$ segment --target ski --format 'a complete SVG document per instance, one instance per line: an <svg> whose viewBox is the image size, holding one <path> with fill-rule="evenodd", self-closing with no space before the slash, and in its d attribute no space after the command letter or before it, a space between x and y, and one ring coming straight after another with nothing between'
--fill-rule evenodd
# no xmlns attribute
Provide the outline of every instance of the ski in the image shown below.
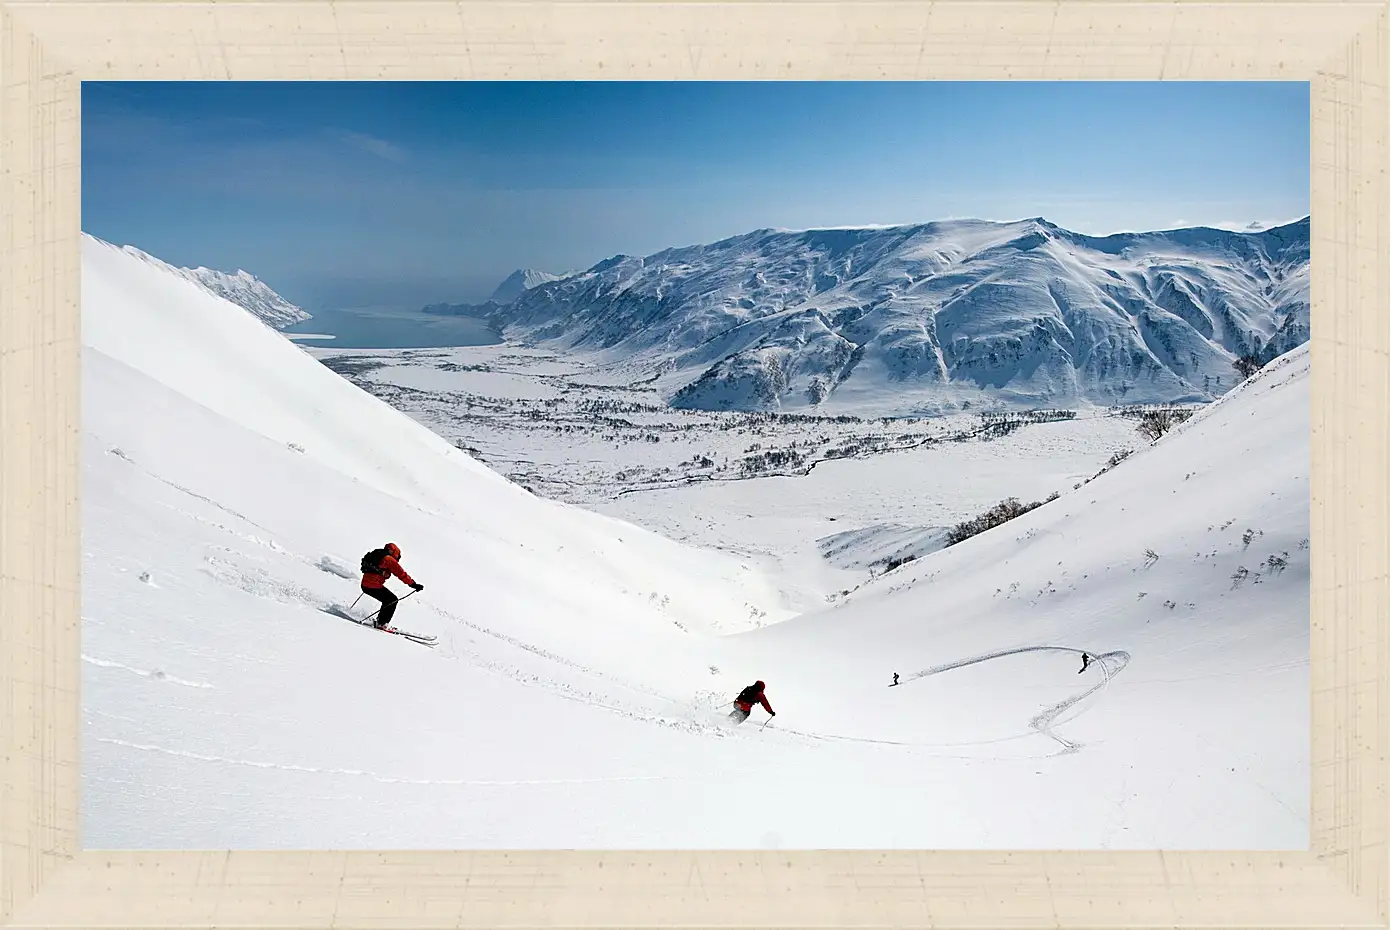
<svg viewBox="0 0 1391 930"><path fill-rule="evenodd" d="M424 645L434 646L437 640L436 636L415 633L391 627L378 628L372 627L375 629L401 636Z"/></svg>
<svg viewBox="0 0 1391 930"><path fill-rule="evenodd" d="M392 627L380 628L374 626L369 619L360 619L338 604L331 604L320 609L325 612L349 621L359 626L371 629L375 629L401 636L419 644L432 647L437 645L437 636L416 633Z"/></svg>

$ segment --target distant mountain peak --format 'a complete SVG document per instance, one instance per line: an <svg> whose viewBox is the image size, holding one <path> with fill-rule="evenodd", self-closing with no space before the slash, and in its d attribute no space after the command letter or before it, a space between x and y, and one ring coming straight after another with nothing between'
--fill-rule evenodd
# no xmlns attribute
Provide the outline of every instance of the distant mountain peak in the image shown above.
<svg viewBox="0 0 1391 930"><path fill-rule="evenodd" d="M498 286L489 299L491 302L503 305L510 304L525 292L535 287L560 279L563 276L527 268L516 270Z"/></svg>

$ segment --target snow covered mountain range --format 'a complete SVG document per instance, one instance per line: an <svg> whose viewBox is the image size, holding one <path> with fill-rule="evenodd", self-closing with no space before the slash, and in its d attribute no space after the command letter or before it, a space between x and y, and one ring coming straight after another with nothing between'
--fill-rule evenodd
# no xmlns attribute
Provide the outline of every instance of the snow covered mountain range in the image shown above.
<svg viewBox="0 0 1391 930"><path fill-rule="evenodd" d="M704 245L665 250L645 257L618 255L581 272L563 275L523 268L510 275L484 304L432 304L423 309L430 314L477 317L514 342L577 353L612 369L619 380L650 383L674 407L699 410L808 411L927 415L993 407L1073 407L1141 403L1201 403L1220 397L1240 380L1233 363L1244 356L1263 364L1309 340L1309 218L1297 222L1264 230L1187 229L1093 237L1071 232L1040 217L1011 223L956 220L908 226L795 231L766 229ZM128 253L183 276L281 329L311 316L246 271L175 268L128 245Z"/></svg>
<svg viewBox="0 0 1391 930"><path fill-rule="evenodd" d="M879 406L922 415L970 406L1057 406L1203 402L1220 396L1239 381L1232 362L1249 354L1264 363L1309 339L1309 219L1257 232L1201 228L1089 237L1037 218L1010 223L958 220L908 226L791 231L766 229L704 245L670 249L644 257L616 255L583 272L533 286L487 316L510 340L590 354L658 385L675 407L711 410L764 410Z"/></svg>
<svg viewBox="0 0 1391 930"><path fill-rule="evenodd" d="M121 247L123 251L157 267L169 271L194 283L216 296L222 297L245 309L272 328L281 329L311 319L311 314L287 300L254 275L244 270L232 274L204 267L190 268L173 266L135 247L129 245Z"/></svg>

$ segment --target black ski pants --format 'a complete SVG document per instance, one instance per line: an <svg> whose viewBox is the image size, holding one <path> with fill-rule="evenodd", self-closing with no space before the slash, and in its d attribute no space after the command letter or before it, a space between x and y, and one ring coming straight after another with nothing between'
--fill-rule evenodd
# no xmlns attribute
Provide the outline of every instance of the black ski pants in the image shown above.
<svg viewBox="0 0 1391 930"><path fill-rule="evenodd" d="M381 602L382 606L374 622L375 627L384 627L389 625L399 598L391 591L384 586L379 588L373 588L363 587L362 590L364 594Z"/></svg>

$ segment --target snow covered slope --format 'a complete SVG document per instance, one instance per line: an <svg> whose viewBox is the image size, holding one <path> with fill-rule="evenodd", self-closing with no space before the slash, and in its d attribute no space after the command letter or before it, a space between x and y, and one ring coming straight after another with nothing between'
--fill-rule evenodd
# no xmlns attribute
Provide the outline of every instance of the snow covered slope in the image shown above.
<svg viewBox="0 0 1391 930"><path fill-rule="evenodd" d="M254 315L267 325L278 330L312 318L311 314L287 300L251 273L241 270L231 274L204 267L190 268L175 267L133 246L124 246L122 250L144 261L183 277L199 285L214 295L223 297Z"/></svg>
<svg viewBox="0 0 1391 930"><path fill-rule="evenodd" d="M962 220L903 227L804 231L761 230L711 244L667 250L644 258L616 255L582 273L532 288L491 319L510 337L590 352L658 378L674 405L699 409L866 409L890 412L932 412L986 403L1026 406L1203 401L1220 395L1235 383L1234 358L1250 353L1267 360L1308 340L1308 220L1256 233L1201 228L1092 238L1037 218L1013 223Z"/></svg>
<svg viewBox="0 0 1391 930"><path fill-rule="evenodd" d="M1277 359L1249 381L1157 442L1084 486L1002 526L886 573L833 610L741 635L740 666L779 682L783 702L814 721L819 737L945 747L1004 755L1024 751L1029 733L1053 740L1074 776L1084 779L1125 811L1120 826L1094 810L1088 815L1043 804L1018 814L1042 820L1032 835L1045 846L1070 817L1096 817L1095 829L1138 842L1140 832L1169 847L1214 842L1223 830L1243 831L1269 817L1261 835L1302 847L1308 817L1309 483L1309 355L1307 344ZM835 655L838 680L833 687L809 677L806 668ZM868 688L895 672L901 676L898 688ZM1079 651L1100 659L1082 673ZM848 680L864 689L848 700Z"/></svg>
<svg viewBox="0 0 1391 930"><path fill-rule="evenodd" d="M228 302L88 236L84 241L84 337L88 349L89 431L150 470L164 455L185 456L196 472L208 463L205 480L184 473L181 486L212 482L220 467L232 484L226 497L207 494L252 520L286 512L307 523L305 541L323 547L310 561L329 556L355 569L358 555L396 536L407 537L409 524L433 526L426 538L444 537L446 544L406 547L419 576L455 579L433 602L453 591L468 603L488 603L487 590L500 585L499 598L536 617L564 611L570 628L588 632L685 624L739 625L756 608L776 613L775 594L731 559L679 546L628 524L534 497L383 403L352 386ZM212 453L230 440L193 435L204 422L251 445L243 455ZM543 583L528 564L529 553L546 558L556 575ZM108 418L133 417L134 434L104 428ZM314 603L333 599L328 588Z"/></svg>
<svg viewBox="0 0 1391 930"><path fill-rule="evenodd" d="M625 523L531 496L332 372L230 303L162 268L88 237L83 244L83 845L108 848L520 848L939 847L1300 848L1307 842L1308 354L1294 352L1170 436L1087 485L1002 527L889 572L836 610L788 619L775 584L730 557L669 542ZM426 588L401 604L397 625L439 637L432 648L352 624L332 611L356 597L356 558L390 539L404 548L404 565ZM765 679L778 717L728 730L719 706L755 677ZM930 675L926 670L1009 649L1025 651ZM1080 649L1101 659L1077 675Z"/></svg>

